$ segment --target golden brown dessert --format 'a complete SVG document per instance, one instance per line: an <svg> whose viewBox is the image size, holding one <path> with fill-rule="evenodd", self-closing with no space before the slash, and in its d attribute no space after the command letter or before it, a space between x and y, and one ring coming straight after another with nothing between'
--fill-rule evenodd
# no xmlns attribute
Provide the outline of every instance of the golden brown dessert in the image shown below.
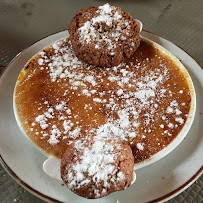
<svg viewBox="0 0 203 203"><path fill-rule="evenodd" d="M130 57L137 49L140 43L140 34L139 36L140 29L136 21L132 16L121 9L117 7L111 6L108 3L104 5L97 7L89 7L85 9L81 9L75 16L71 22L68 29L70 36L71 43L76 56L82 61L86 62L93 65L103 67L110 67L118 65L126 59Z"/></svg>
<svg viewBox="0 0 203 203"><path fill-rule="evenodd" d="M68 147L62 158L61 167L61 177L69 189L75 193L83 197L90 199L100 198L109 194L116 191L123 190L130 186L133 178L134 160L130 146L123 141L120 141L116 139L100 139L88 137L81 139L74 142Z"/></svg>
<svg viewBox="0 0 203 203"><path fill-rule="evenodd" d="M61 158L70 144L75 140L84 137L94 136L101 137L108 137L110 134L124 140L131 146L136 163L148 158L162 149L170 143L175 138L182 128L187 118L190 107L190 102L191 98L188 84L185 76L176 63L167 55L154 46L153 44L146 41L142 41L139 48L133 56L125 62L117 66L110 68L101 68L88 65L81 62L77 59L71 47L69 39L65 39L54 43L40 52L29 61L21 73L17 82L15 92L15 101L18 118L23 128L34 143L38 146L46 153Z"/></svg>

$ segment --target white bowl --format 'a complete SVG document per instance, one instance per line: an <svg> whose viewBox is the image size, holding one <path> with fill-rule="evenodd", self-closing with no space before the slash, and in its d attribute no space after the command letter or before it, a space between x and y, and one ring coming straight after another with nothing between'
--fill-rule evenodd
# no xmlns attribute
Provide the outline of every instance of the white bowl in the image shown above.
<svg viewBox="0 0 203 203"><path fill-rule="evenodd" d="M191 96L190 110L186 121L182 129L172 142L164 148L149 158L145 160L135 164L134 169L135 170L139 169L156 162L164 157L176 148L186 136L193 122L195 114L196 106L196 96L194 86L192 81L187 71L183 65L174 55L158 44L148 39L141 36L142 41L150 42L161 51L165 54L169 56L179 67L181 71L182 71L186 78L188 83ZM60 175L60 160L54 157L47 154L41 149L36 145L35 145L41 152L45 154L48 158L44 163L43 165L43 169L46 174L58 180L61 180ZM29 139L21 125L21 124L16 111L14 96L15 96L15 91L14 89L13 102L13 108L15 117L18 125L21 130L25 136ZM143 24L140 21L141 25Z"/></svg>

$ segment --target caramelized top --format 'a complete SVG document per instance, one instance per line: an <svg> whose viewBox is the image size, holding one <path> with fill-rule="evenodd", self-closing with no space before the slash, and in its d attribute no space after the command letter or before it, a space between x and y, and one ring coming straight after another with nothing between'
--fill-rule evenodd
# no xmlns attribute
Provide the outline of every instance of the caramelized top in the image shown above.
<svg viewBox="0 0 203 203"><path fill-rule="evenodd" d="M115 67L109 68L100 68L84 64L75 57L68 39L64 39L54 43L37 54L29 61L21 72L17 82L15 93L15 101L17 114L23 128L34 143L40 147L46 153L61 158L67 147L73 140L88 136L109 137L117 137L126 141L130 144L136 162L144 160L162 149L170 143L177 135L182 128L187 118L190 108L190 104L191 98L188 85L185 74L181 71L178 65L167 55L150 43L142 41L136 53L127 61Z"/></svg>

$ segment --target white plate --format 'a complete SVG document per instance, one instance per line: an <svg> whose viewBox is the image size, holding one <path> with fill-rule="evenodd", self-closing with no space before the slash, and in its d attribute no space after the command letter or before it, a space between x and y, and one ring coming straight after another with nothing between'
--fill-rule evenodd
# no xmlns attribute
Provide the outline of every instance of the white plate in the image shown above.
<svg viewBox="0 0 203 203"><path fill-rule="evenodd" d="M200 113L203 109L202 103L203 99L202 91L203 83L203 72L199 65L185 52L172 43L154 34L143 31L141 35L156 42L164 47L174 54L181 61L188 71L193 81L195 87L197 98L197 109L193 125L185 139L177 148L163 159L151 165L136 171L137 177L136 183L126 190L114 193L101 199L95 200L87 200L72 193L58 181L51 178L43 172L42 165L46 157L39 151L35 147L29 140L25 139L17 125L13 112L12 103L13 90L19 73L26 62L35 54L44 47L61 38L67 36L67 30L48 37L36 43L17 56L9 65L0 80L0 127L1 131L0 136L0 156L2 164L12 176L15 180L31 192L44 200L58 202L81 202L85 203L92 202L99 203L120 202L118 203L127 202L129 203L137 201L135 203L153 201L165 201L175 196L192 184L201 174L203 170L203 161L202 157L203 151L203 141L202 137L203 125Z"/></svg>

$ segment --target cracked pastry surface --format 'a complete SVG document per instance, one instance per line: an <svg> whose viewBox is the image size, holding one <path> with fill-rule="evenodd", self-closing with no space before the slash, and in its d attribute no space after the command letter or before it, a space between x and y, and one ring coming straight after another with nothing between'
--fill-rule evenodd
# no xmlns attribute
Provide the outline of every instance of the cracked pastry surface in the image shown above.
<svg viewBox="0 0 203 203"><path fill-rule="evenodd" d="M125 189L130 186L133 178L134 158L130 146L125 142L121 140L115 139L103 139L93 138L89 137L84 139L78 140L71 144L67 149L65 153L62 158L61 167L61 177L69 189L75 193L86 198L93 199L102 197L108 195L113 192Z"/></svg>
<svg viewBox="0 0 203 203"><path fill-rule="evenodd" d="M110 67L118 65L126 59L130 57L137 49L140 43L140 34L139 36L140 29L135 19L129 14L124 11L120 8L112 6L107 4L97 7L89 7L85 9L81 9L75 16L71 22L68 28L72 45L74 51L76 56L81 60L92 65L103 67Z"/></svg>

